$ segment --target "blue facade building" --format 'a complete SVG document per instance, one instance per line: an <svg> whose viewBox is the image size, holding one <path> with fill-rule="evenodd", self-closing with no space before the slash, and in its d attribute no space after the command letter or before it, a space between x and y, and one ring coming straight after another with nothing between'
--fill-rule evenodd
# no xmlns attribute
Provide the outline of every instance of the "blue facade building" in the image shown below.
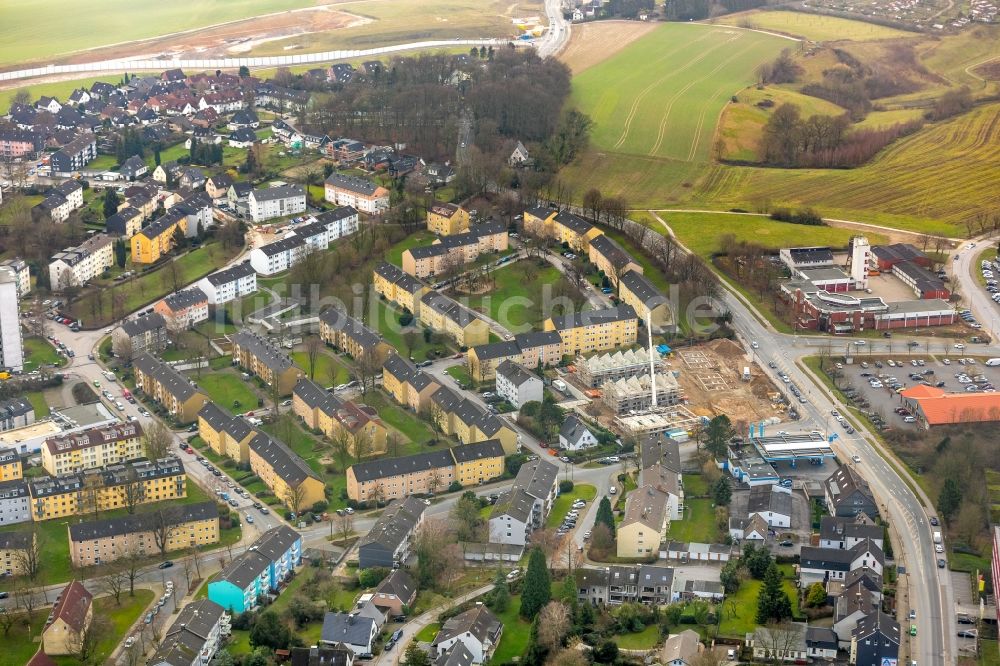
<svg viewBox="0 0 1000 666"><path fill-rule="evenodd" d="M281 585L302 561L302 540L299 534L287 526L280 526L270 530L259 538L241 555L230 562L213 582L209 583L208 598L231 612L242 613L257 607L260 598L266 594L277 594Z"/></svg>

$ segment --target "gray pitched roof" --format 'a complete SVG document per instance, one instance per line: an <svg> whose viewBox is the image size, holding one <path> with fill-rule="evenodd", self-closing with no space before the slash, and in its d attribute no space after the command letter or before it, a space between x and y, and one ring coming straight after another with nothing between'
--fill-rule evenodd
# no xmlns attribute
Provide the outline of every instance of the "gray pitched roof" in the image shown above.
<svg viewBox="0 0 1000 666"><path fill-rule="evenodd" d="M231 336L231 340L234 345L246 350L259 361L274 372L282 372L293 366L291 359L287 355L268 340L247 330L243 330Z"/></svg>
<svg viewBox="0 0 1000 666"><path fill-rule="evenodd" d="M164 298L166 305L174 312L186 309L202 303L207 303L207 296L199 287L192 287L171 294Z"/></svg>
<svg viewBox="0 0 1000 666"><path fill-rule="evenodd" d="M254 431L248 422L241 417L230 414L213 402L207 402L198 413L199 417L205 420L212 429L217 432L225 432L237 441L241 441Z"/></svg>
<svg viewBox="0 0 1000 666"><path fill-rule="evenodd" d="M530 495L538 499L543 499L549 495L558 478L559 469L556 465L548 461L540 459L523 464L517 474L513 487L521 488Z"/></svg>
<svg viewBox="0 0 1000 666"><path fill-rule="evenodd" d="M647 308L652 309L669 303L667 297L644 275L636 271L630 270L620 277L621 283L641 301Z"/></svg>
<svg viewBox="0 0 1000 666"><path fill-rule="evenodd" d="M320 320L335 330L341 331L364 349L373 349L381 340L381 336L377 332L361 323L361 322L332 306L320 313Z"/></svg>
<svg viewBox="0 0 1000 666"><path fill-rule="evenodd" d="M578 416L574 414L570 414L564 422L560 429L560 436L573 443L577 442L585 433L590 431Z"/></svg>
<svg viewBox="0 0 1000 666"><path fill-rule="evenodd" d="M133 365L143 373L149 375L162 384L171 395L182 401L186 400L199 391L186 377L172 367L148 354L144 353L133 360Z"/></svg>
<svg viewBox="0 0 1000 666"><path fill-rule="evenodd" d="M321 634L321 640L325 642L339 642L347 645L364 646L367 650L373 634L375 624L373 619L355 614L328 612L324 618Z"/></svg>
<svg viewBox="0 0 1000 666"><path fill-rule="evenodd" d="M516 386L521 386L533 380L541 381L537 376L527 370L521 365L510 360L505 360L497 366L497 374L504 377Z"/></svg>
<svg viewBox="0 0 1000 666"><path fill-rule="evenodd" d="M145 511L119 517L71 524L69 528L70 540L76 542L92 540L134 533L152 531L158 524L179 525L191 522L218 519L218 511L216 503L212 501L200 502L202 503L169 506L162 511Z"/></svg>
<svg viewBox="0 0 1000 666"><path fill-rule="evenodd" d="M460 463L473 461L485 458L504 457L505 453L499 440L492 439L453 447L451 450L456 462Z"/></svg>
<svg viewBox="0 0 1000 666"><path fill-rule="evenodd" d="M414 530L426 508L423 502L413 497L393 500L366 535L362 537L359 543L359 549L375 542L389 551L395 551Z"/></svg>
<svg viewBox="0 0 1000 666"><path fill-rule="evenodd" d="M325 182L326 184L360 194L364 196L372 196L380 186L366 179L334 173L329 176Z"/></svg>
<svg viewBox="0 0 1000 666"><path fill-rule="evenodd" d="M0 532L0 550L24 550L30 547L34 538L34 534L31 530L23 531Z"/></svg>
<svg viewBox="0 0 1000 666"><path fill-rule="evenodd" d="M468 632L481 643L493 640L503 626L499 619L487 608L483 605L478 605L447 620L431 644L436 645L449 639Z"/></svg>
<svg viewBox="0 0 1000 666"><path fill-rule="evenodd" d="M590 246L608 260L615 269L619 270L630 263L637 263L628 252L621 247L616 241L609 236L602 234L591 241Z"/></svg>
<svg viewBox="0 0 1000 666"><path fill-rule="evenodd" d="M299 456L285 444L263 432L259 432L248 444L249 449L262 458L273 469L275 473L291 486L296 487L308 478L320 480L319 475Z"/></svg>
<svg viewBox="0 0 1000 666"><path fill-rule="evenodd" d="M454 464L451 453L447 450L437 450L396 458L384 458L355 464L351 468L358 482L370 481L394 476L450 466Z"/></svg>
<svg viewBox="0 0 1000 666"><path fill-rule="evenodd" d="M586 326L603 324L636 319L636 313L630 305L622 304L615 307L593 310L586 310L568 315L553 316L551 320L556 330L564 330Z"/></svg>
<svg viewBox="0 0 1000 666"><path fill-rule="evenodd" d="M295 184L279 186L258 189L254 189L252 194L256 201L269 201L290 198L294 197L305 196L305 192L301 185Z"/></svg>
<svg viewBox="0 0 1000 666"><path fill-rule="evenodd" d="M256 273L249 262L242 262L229 268L212 274L207 277L207 280L216 287L233 282Z"/></svg>
<svg viewBox="0 0 1000 666"><path fill-rule="evenodd" d="M780 515L791 516L791 506L792 502L791 493L776 490L773 486L765 484L756 486L751 486L750 491L747 512L749 514L769 511Z"/></svg>
<svg viewBox="0 0 1000 666"><path fill-rule="evenodd" d="M150 331L165 327L166 323L164 317L160 314L156 312L125 321L121 326L125 334L130 338L143 334Z"/></svg>
<svg viewBox="0 0 1000 666"><path fill-rule="evenodd" d="M403 604L408 604L412 601L417 589L416 584L408 572L402 569L395 569L376 587L375 593L393 596L401 600Z"/></svg>
<svg viewBox="0 0 1000 666"><path fill-rule="evenodd" d="M462 641L456 641L449 649L441 653L434 662L434 666L471 666L474 662L474 657Z"/></svg>
<svg viewBox="0 0 1000 666"><path fill-rule="evenodd" d="M528 495L523 489L515 488L501 492L498 500L491 511L490 518L498 518L504 516L509 516L522 523L529 523L535 500L532 496Z"/></svg>

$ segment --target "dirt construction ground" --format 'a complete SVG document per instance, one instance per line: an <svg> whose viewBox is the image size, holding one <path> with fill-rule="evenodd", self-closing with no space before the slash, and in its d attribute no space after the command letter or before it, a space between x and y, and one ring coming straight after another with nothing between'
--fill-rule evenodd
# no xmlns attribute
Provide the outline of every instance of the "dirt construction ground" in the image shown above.
<svg viewBox="0 0 1000 666"><path fill-rule="evenodd" d="M637 21L602 21L573 25L570 43L558 54L558 59L567 65L574 75L579 73L611 57L632 42L653 30L657 24Z"/></svg>
<svg viewBox="0 0 1000 666"><path fill-rule="evenodd" d="M772 403L770 396L777 394L776 389L757 366L753 365L742 348L734 342L727 340L716 340L711 342L675 351L667 361L669 370L679 372L679 382L687 396L689 409L697 415L711 417L725 413L733 423L758 421L774 416L782 417L785 411ZM750 366L752 381L744 382L741 377L743 368Z"/></svg>

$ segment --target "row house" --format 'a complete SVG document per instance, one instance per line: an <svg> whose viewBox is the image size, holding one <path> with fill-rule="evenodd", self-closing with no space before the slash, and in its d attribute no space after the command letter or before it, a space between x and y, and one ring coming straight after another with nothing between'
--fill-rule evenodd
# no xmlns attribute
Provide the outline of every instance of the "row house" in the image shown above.
<svg viewBox="0 0 1000 666"><path fill-rule="evenodd" d="M422 297L430 291L430 287L419 280L408 274L398 267L387 262L381 262L373 270L373 283L376 292L390 302L410 312L415 316L419 315Z"/></svg>
<svg viewBox="0 0 1000 666"><path fill-rule="evenodd" d="M380 214L389 207L390 192L385 188L377 185L366 179L334 173L327 178L324 184L325 200L340 206L349 206L366 213L376 215Z"/></svg>
<svg viewBox="0 0 1000 666"><path fill-rule="evenodd" d="M208 402L198 413L198 432L203 441L216 453L221 456L225 456L239 463L244 464L249 462L249 443L258 433L244 417L231 415L213 402Z"/></svg>
<svg viewBox="0 0 1000 666"><path fill-rule="evenodd" d="M658 607L670 604L680 598L680 593L673 588L682 580L675 577L673 568L653 565L623 565L601 568L578 568L575 573L577 588L578 600L595 605L620 605L626 603L636 603Z"/></svg>
<svg viewBox="0 0 1000 666"><path fill-rule="evenodd" d="M358 502L381 502L405 498L412 495L435 493L446 489L454 482L471 487L502 476L505 452L499 441L494 439L455 446L441 451L434 451L396 458L385 458L355 464L347 469L347 484L348 496Z"/></svg>
<svg viewBox="0 0 1000 666"><path fill-rule="evenodd" d="M195 420L199 411L208 400L208 396L197 388L190 380L168 364L145 353L133 358L133 367L135 375L136 387L164 408L168 414L180 423L190 423Z"/></svg>
<svg viewBox="0 0 1000 666"><path fill-rule="evenodd" d="M260 431L248 443L249 464L251 469L289 510L297 514L317 503L325 500L325 484L319 476L305 461L282 442L271 437Z"/></svg>
<svg viewBox="0 0 1000 666"><path fill-rule="evenodd" d="M507 422L483 407L478 403L460 396L447 387L440 387L431 396L430 408L441 432L446 435L453 436L463 443L468 443L491 439L500 440L506 453L511 455L520 448L520 437Z"/></svg>
<svg viewBox="0 0 1000 666"><path fill-rule="evenodd" d="M504 251L508 249L508 237L506 227L498 221L473 226L468 231L436 239L431 245L409 248L402 253L403 270L409 274L422 279L447 273L477 260L483 253Z"/></svg>
<svg viewBox="0 0 1000 666"><path fill-rule="evenodd" d="M544 322L543 327L545 331L558 331L562 342L562 355L577 355L629 346L636 343L638 331L638 321L635 310L630 305L619 305L614 307L597 310L587 310L577 313L551 317Z"/></svg>
<svg viewBox="0 0 1000 666"><path fill-rule="evenodd" d="M430 290L421 297L419 310L417 314L418 320L425 326L448 335L461 347L469 347L488 343L490 331L489 325L473 311L447 296L435 290Z"/></svg>
<svg viewBox="0 0 1000 666"><path fill-rule="evenodd" d="M355 359L360 359L367 355L372 355L380 359L385 359L393 349L384 342L380 334L342 311L334 307L330 307L319 314L320 329L319 334L321 339L327 344L346 353Z"/></svg>

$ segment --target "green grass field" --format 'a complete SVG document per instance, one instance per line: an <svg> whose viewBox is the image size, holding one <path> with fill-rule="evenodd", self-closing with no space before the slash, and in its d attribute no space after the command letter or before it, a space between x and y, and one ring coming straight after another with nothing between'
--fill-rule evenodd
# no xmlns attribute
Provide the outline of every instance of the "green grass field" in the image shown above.
<svg viewBox="0 0 1000 666"><path fill-rule="evenodd" d="M46 340L40 337L33 336L24 338L23 343L23 351L25 356L24 371L28 372L36 370L40 367L52 365L59 366L65 365L66 359L57 353L54 347Z"/></svg>
<svg viewBox="0 0 1000 666"><path fill-rule="evenodd" d="M756 620L757 599L762 585L762 581L750 579L744 582L735 594L727 596L726 601L722 607L722 618L719 627L719 635L743 639L746 634L754 631L757 625ZM785 590L792 602L793 615L798 612L797 596L793 581L786 578L784 582Z"/></svg>
<svg viewBox="0 0 1000 666"><path fill-rule="evenodd" d="M189 374L213 401L225 409L231 409L240 412L257 408L258 398L248 382L244 382L235 370L203 372L199 378L193 374ZM234 406L234 401L239 401L239 407Z"/></svg>
<svg viewBox="0 0 1000 666"><path fill-rule="evenodd" d="M518 333L541 327L543 317L544 291L547 286L551 295L557 294L557 285L566 280L556 267L546 263L544 267L533 266L534 277L529 279L525 272L525 261L516 262L494 271L492 275L495 282L493 289L483 295L469 296L460 296L460 302L466 302L471 309L485 313L513 332Z"/></svg>
<svg viewBox="0 0 1000 666"><path fill-rule="evenodd" d="M646 627L640 632L624 634L616 634L612 638L619 648L626 649L643 650L652 648L659 642L660 636L660 630L658 624L653 624Z"/></svg>
<svg viewBox="0 0 1000 666"><path fill-rule="evenodd" d="M436 237L433 233L423 229L412 234L393 246L386 254L385 259L388 262L400 267L402 266L402 255L404 251L419 246L430 245Z"/></svg>
<svg viewBox="0 0 1000 666"><path fill-rule="evenodd" d="M720 24L747 26L762 30L775 31L805 38L814 41L832 41L841 40L864 41L918 36L914 33L865 22L827 16L787 11L753 11L724 17L715 21Z"/></svg>
<svg viewBox="0 0 1000 666"><path fill-rule="evenodd" d="M718 539L718 532L716 528L714 512L711 499L693 499L685 502L685 515L682 520L671 522L668 532L669 539L678 541L704 543L715 543Z"/></svg>
<svg viewBox="0 0 1000 666"><path fill-rule="evenodd" d="M595 122L590 142L595 150L632 155L674 159L690 162L709 160L717 120L724 105L731 96L754 81L754 74L759 65L772 59L791 44L788 39L724 27L684 24L666 24L634 42L614 56L576 76L573 81L572 101Z"/></svg>
<svg viewBox="0 0 1000 666"><path fill-rule="evenodd" d="M856 235L854 230L831 227L810 227L771 220L766 216L719 213L662 213L657 213L670 227L681 242L695 253L706 258L721 249L720 241L724 236L732 235L739 241L753 242L774 250L800 243L803 234L808 234L810 241L834 247L846 247L851 236ZM658 232L665 233L662 227L650 214L636 214L634 219L647 225ZM885 238L877 234L867 234L873 244L884 242Z"/></svg>
<svg viewBox="0 0 1000 666"><path fill-rule="evenodd" d="M521 595L511 596L509 605L505 612L498 614L498 618L503 622L504 628L500 641L491 660L492 663L501 664L510 663L522 655L527 647L530 638L531 626L529 622L520 617Z"/></svg>
<svg viewBox="0 0 1000 666"><path fill-rule="evenodd" d="M380 417L385 423L401 433L405 441L399 445L399 455L411 455L425 450L424 445L433 439L435 434L427 424L411 411L402 408L384 394L380 392L369 391L362 397L361 401L377 410Z"/></svg>
<svg viewBox="0 0 1000 666"><path fill-rule="evenodd" d="M446 341L441 345L436 345L425 342L420 324L416 321L410 326L417 334L411 351L404 343L403 332L397 319L403 312L394 305L380 299L377 303L377 320L367 324L380 332L386 342L400 353L405 355L409 351L413 359L418 362L427 359L428 352L432 350L451 351L450 342Z"/></svg>
<svg viewBox="0 0 1000 666"><path fill-rule="evenodd" d="M221 0L176 0L168 3L134 2L127 0L102 0L89 11L81 11L78 3L73 0L53 0L42 5L28 0L8 0L0 5L0 64L23 62L126 41L149 38L273 12L278 12L317 4L310 0L243 0L236 2Z"/></svg>
<svg viewBox="0 0 1000 666"><path fill-rule="evenodd" d="M315 382L321 385L346 383L349 379L348 369L329 352L320 352L316 359L316 366L313 374ZM290 354L294 363L309 375L310 371L309 357L306 352L294 352Z"/></svg>

